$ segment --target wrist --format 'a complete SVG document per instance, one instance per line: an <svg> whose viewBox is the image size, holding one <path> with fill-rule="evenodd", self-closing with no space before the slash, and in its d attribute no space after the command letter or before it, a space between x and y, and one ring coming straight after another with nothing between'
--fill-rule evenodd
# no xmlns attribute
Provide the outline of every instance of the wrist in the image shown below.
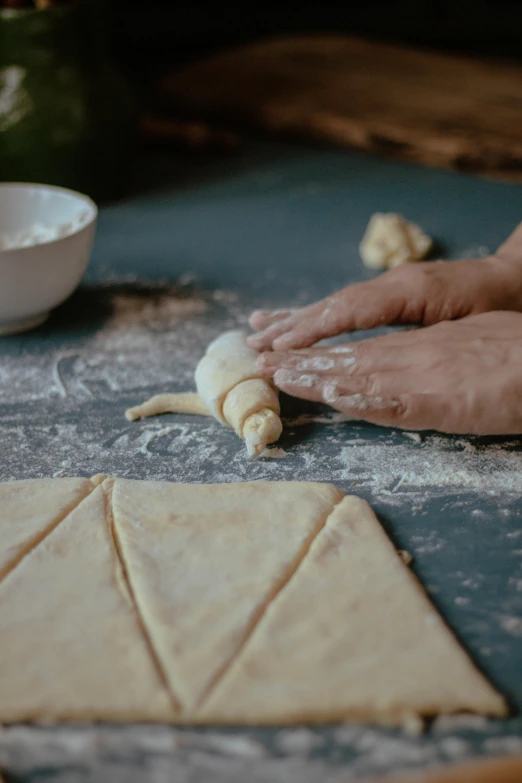
<svg viewBox="0 0 522 783"><path fill-rule="evenodd" d="M498 252L487 257L482 260L488 270L484 279L491 301L491 310L501 310L522 312L522 253L514 255Z"/></svg>

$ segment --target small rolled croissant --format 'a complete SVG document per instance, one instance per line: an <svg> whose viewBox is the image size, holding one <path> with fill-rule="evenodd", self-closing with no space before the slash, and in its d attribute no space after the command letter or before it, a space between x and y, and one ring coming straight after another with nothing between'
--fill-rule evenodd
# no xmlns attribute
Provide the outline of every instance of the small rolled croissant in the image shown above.
<svg viewBox="0 0 522 783"><path fill-rule="evenodd" d="M194 413L212 415L223 424L232 428L246 443L248 454L253 457L259 456L268 445L278 440L282 431L278 395L272 383L258 375L256 368L257 353L246 345L246 334L241 331L231 331L225 333L212 342L196 368L195 377L198 394L175 394L157 395L142 405L128 410L125 415L132 420L145 416L166 412Z"/></svg>

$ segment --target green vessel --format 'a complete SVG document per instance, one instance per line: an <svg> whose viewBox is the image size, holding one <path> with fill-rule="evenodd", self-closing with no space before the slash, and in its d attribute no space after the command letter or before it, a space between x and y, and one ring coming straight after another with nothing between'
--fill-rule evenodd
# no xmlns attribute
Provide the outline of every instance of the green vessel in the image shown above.
<svg viewBox="0 0 522 783"><path fill-rule="evenodd" d="M42 9L0 10L0 181L25 181L60 185L86 193L96 200L114 199L123 194L128 185L135 145L136 127L133 101L127 86L108 60L104 35L103 14L97 2L81 2Z"/></svg>

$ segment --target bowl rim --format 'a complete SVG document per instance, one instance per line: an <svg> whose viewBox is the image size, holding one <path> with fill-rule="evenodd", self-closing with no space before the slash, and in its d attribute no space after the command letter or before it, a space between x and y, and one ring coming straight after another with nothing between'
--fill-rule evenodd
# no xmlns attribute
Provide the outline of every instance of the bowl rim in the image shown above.
<svg viewBox="0 0 522 783"><path fill-rule="evenodd" d="M33 245L28 246L0 249L0 257L4 254L23 251L30 251L42 246L57 243L76 235L87 228L91 226L96 222L99 211L95 202L87 195L75 190L59 186L42 183L24 182L8 182L0 181L0 191L6 191L10 189L17 190L38 190L59 193L72 197L83 204L89 211L89 218L79 228L67 235L53 239L39 242Z"/></svg>

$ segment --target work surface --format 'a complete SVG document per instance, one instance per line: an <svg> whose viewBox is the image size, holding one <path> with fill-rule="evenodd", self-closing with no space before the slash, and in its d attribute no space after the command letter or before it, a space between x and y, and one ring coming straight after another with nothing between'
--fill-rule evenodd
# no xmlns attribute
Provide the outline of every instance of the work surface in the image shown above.
<svg viewBox="0 0 522 783"><path fill-rule="evenodd" d="M0 480L107 473L123 477L195 482L230 482L259 479L332 481L345 491L368 499L397 545L413 554L413 568L436 605L476 661L513 704L515 716L503 722L468 716L439 719L421 739L393 730L355 726L261 730L179 730L164 726L51 728L10 727L0 730L0 762L20 781L184 781L337 783L401 769L460 760L471 755L522 752L522 549L522 439L447 437L431 433L406 433L343 420L338 413L283 399L284 434L272 459L248 460L242 441L211 419L169 415L130 424L124 417L125 408L159 392L192 389L194 368L207 343L221 331L245 323L252 307L305 304L347 283L370 277L358 258L357 244L373 211L399 211L418 223L440 243L445 258L483 255L496 247L522 218L522 188L380 161L353 154L277 145L251 148L230 159L181 161L156 155L144 160L138 193L122 203L102 209L93 260L84 286L39 331L0 340Z"/></svg>

